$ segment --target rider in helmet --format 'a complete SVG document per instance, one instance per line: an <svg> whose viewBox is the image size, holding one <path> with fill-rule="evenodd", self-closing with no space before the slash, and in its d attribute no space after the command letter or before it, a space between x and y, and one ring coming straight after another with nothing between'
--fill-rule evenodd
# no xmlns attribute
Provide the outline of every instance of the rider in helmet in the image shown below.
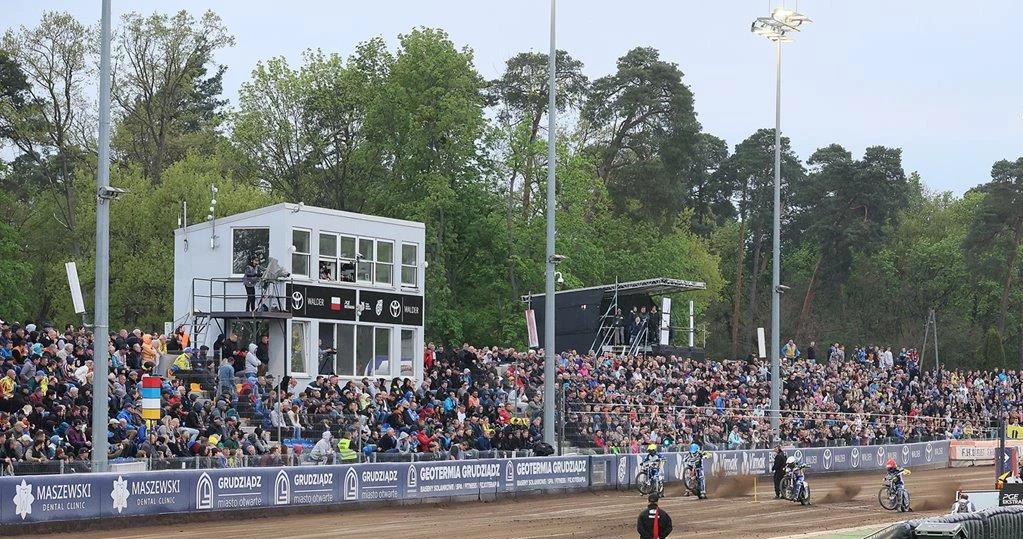
<svg viewBox="0 0 1023 539"><path fill-rule="evenodd" d="M709 452L701 450L700 445L695 442L690 444L687 460L688 467L701 478L703 473L703 462L704 458L710 456ZM705 494L702 492L696 492L698 497L703 498Z"/></svg>
<svg viewBox="0 0 1023 539"><path fill-rule="evenodd" d="M659 476L665 461L663 457L659 452L657 444L651 443L647 447L647 453L643 458L642 463L645 465L649 464L650 466L651 479Z"/></svg>
<svg viewBox="0 0 1023 539"><path fill-rule="evenodd" d="M886 478L890 480L893 488L901 486L903 488L905 488L903 477L911 473L909 469L899 467L895 459L890 458L885 462L886 472ZM911 512L912 508L906 509Z"/></svg>

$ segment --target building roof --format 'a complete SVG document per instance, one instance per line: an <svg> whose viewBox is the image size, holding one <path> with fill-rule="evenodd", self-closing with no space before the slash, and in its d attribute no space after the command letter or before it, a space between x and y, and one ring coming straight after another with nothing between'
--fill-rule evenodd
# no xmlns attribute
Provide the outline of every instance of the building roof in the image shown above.
<svg viewBox="0 0 1023 539"><path fill-rule="evenodd" d="M595 290L601 290L606 298L611 296L616 292L623 295L644 293L656 296L706 289L706 284L701 282L667 278L655 278L643 280L626 282L557 291L556 294L571 293L582 291ZM543 292L522 297L525 300L531 298L544 297Z"/></svg>
<svg viewBox="0 0 1023 539"><path fill-rule="evenodd" d="M355 220L359 220L376 223L384 223L415 228L425 229L425 223L350 212L301 204L285 203L277 204L227 216L216 218L217 225L229 225L235 222L265 215L287 211L293 213L309 212ZM176 229L175 233L187 233L212 227L212 221L202 221L183 228Z"/></svg>

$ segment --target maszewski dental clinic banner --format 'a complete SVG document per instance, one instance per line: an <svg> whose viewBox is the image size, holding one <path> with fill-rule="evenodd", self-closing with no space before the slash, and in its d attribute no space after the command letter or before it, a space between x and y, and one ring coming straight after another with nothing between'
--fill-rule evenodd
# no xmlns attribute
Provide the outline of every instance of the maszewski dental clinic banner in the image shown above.
<svg viewBox="0 0 1023 539"><path fill-rule="evenodd" d="M399 463L384 463L282 468L248 468L0 477L0 526L55 521L304 505L326 505L452 497L487 497L534 491L579 490L590 488L632 488L642 455L605 455ZM802 459L821 471L872 471L881 467L887 458L896 458L903 466L936 465L948 463L949 447L948 441L892 446L796 449ZM712 475L769 474L770 451L715 451L705 464ZM667 453L666 480L675 482L684 475L684 454Z"/></svg>

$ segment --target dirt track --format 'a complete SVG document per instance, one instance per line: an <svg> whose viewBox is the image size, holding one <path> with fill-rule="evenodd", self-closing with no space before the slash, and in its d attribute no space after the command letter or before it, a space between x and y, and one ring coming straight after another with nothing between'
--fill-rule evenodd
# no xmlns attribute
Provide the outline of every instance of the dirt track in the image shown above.
<svg viewBox="0 0 1023 539"><path fill-rule="evenodd" d="M299 539L343 537L352 538L398 537L405 539L457 536L479 539L601 538L634 538L636 516L645 507L644 498L635 492L602 492L557 496L537 496L483 503L451 503L337 511L321 514L134 528L117 531L115 536L154 539L194 537L281 537ZM660 506L670 512L675 523L673 537L730 538L767 538L806 532L894 522L906 515L882 510L876 499L882 472L853 475L809 475L814 502L813 508L773 499L773 486L768 482L758 482L758 501L754 501L752 479L719 481L709 478L710 499L702 501L678 496L677 486L670 486ZM991 489L995 473L991 467L975 468L920 471L906 479L913 499L914 518L947 513L956 488ZM109 530L46 536L52 539L99 539L111 536Z"/></svg>

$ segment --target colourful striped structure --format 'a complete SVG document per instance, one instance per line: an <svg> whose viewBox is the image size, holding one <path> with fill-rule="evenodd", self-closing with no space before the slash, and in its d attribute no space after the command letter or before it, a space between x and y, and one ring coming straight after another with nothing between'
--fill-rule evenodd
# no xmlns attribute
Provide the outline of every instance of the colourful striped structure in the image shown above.
<svg viewBox="0 0 1023 539"><path fill-rule="evenodd" d="M157 376L144 376L142 380L142 415L144 420L159 420L161 416L161 400L160 396L162 383L161 377Z"/></svg>

